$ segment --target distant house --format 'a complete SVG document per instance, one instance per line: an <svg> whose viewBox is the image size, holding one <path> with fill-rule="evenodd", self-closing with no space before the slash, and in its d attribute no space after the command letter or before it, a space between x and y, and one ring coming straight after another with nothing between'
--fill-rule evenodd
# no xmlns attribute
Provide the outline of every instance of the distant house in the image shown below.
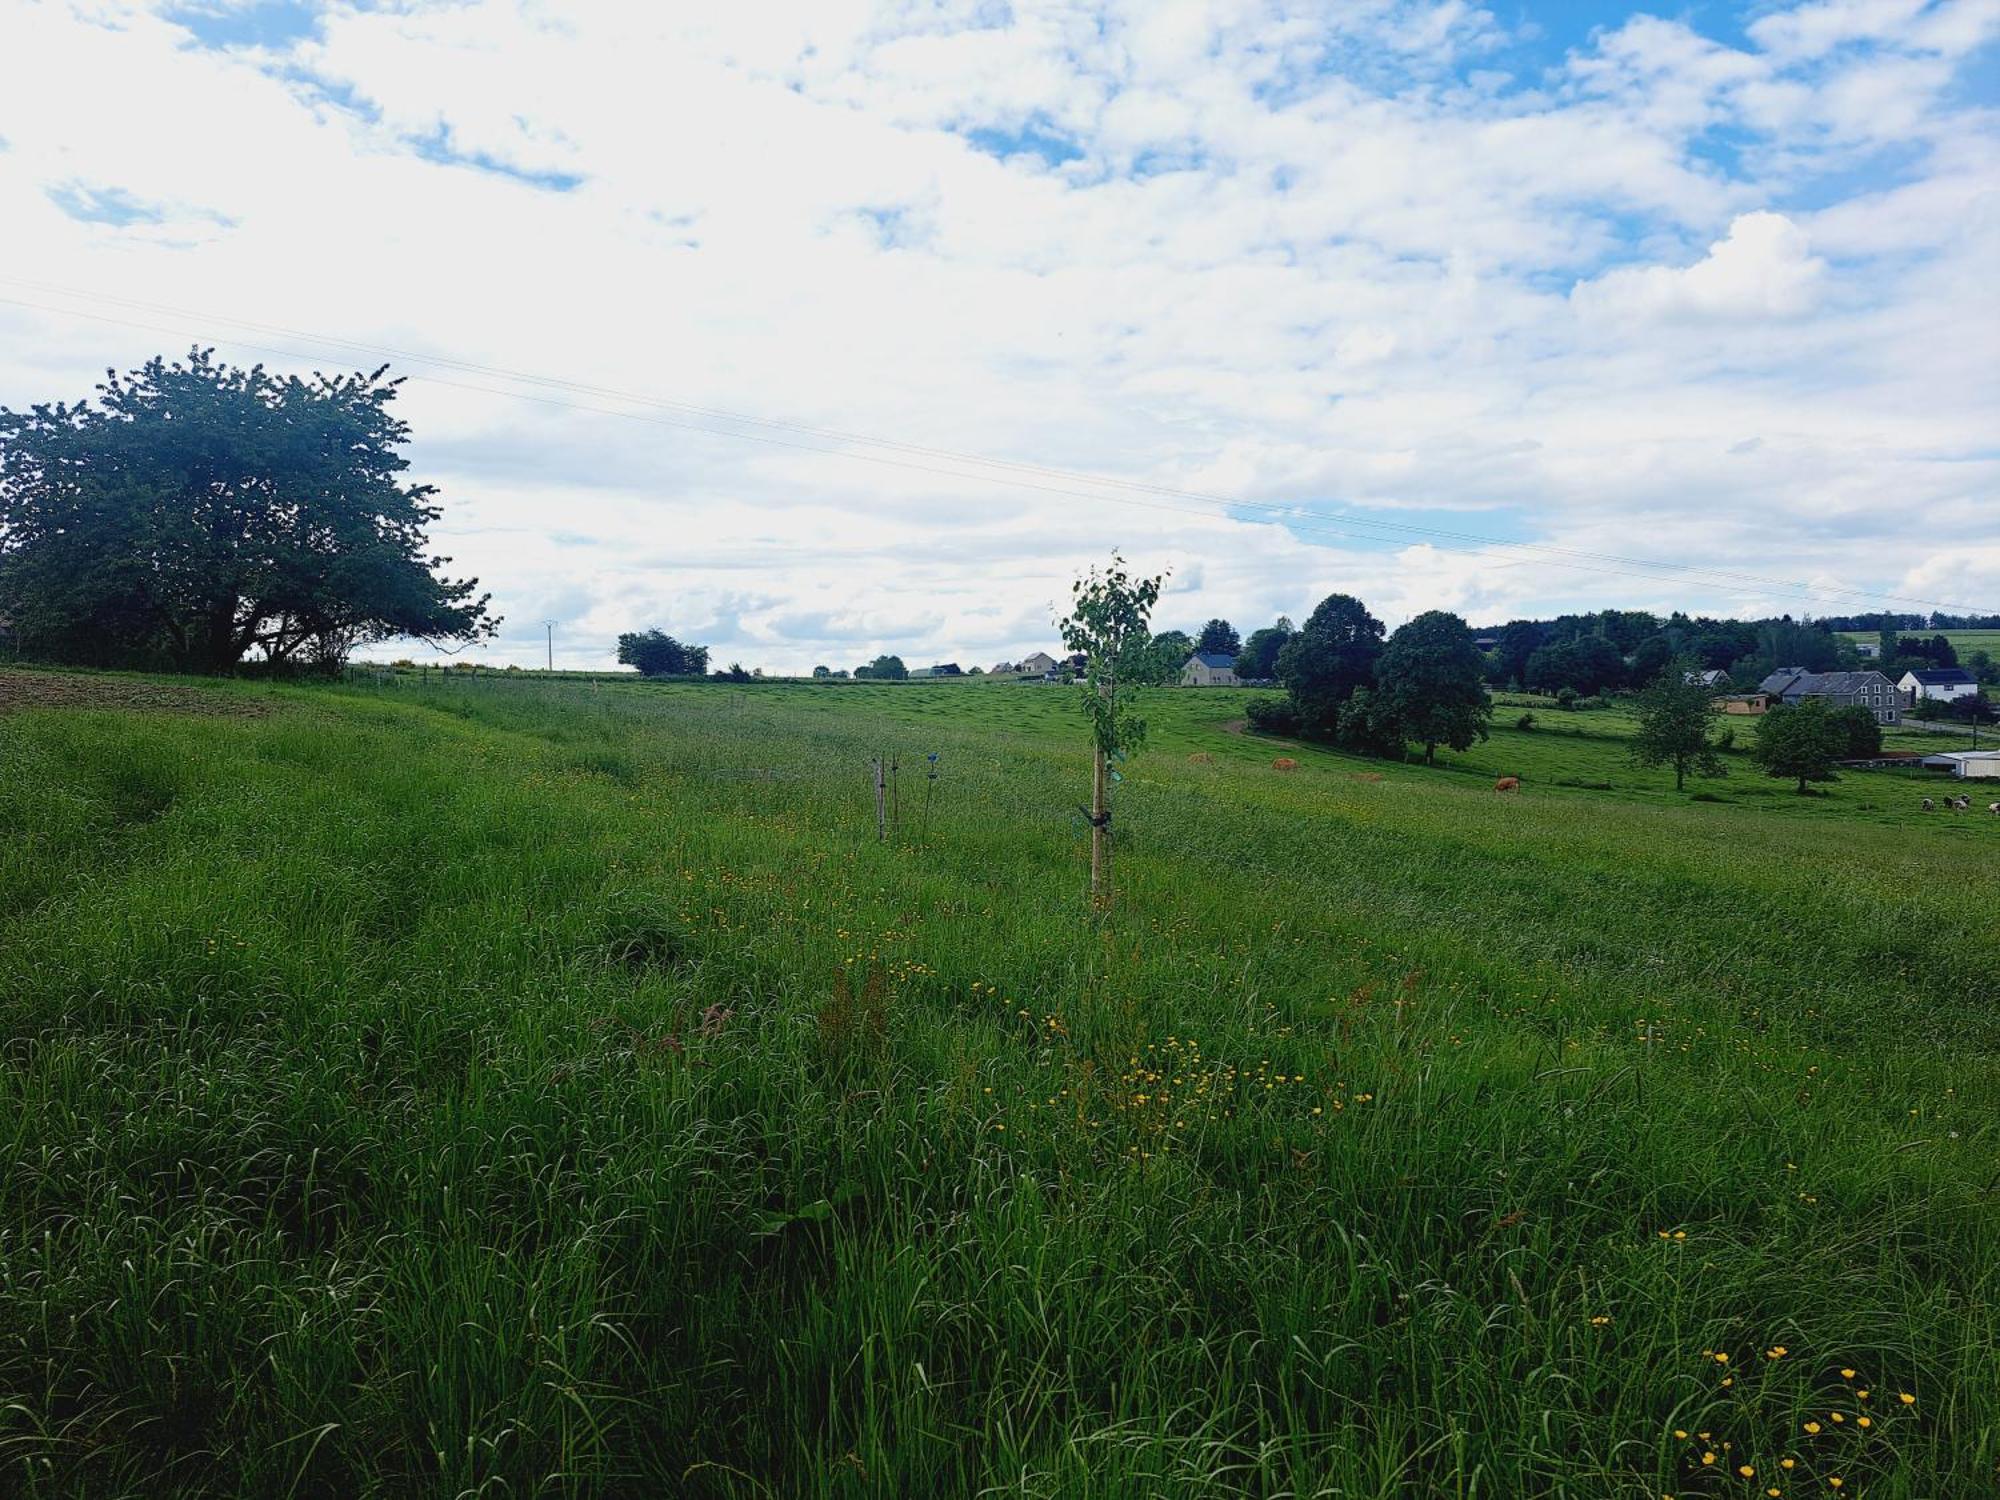
<svg viewBox="0 0 2000 1500"><path fill-rule="evenodd" d="M2000 750L1980 750L1976 751L1948 752L1926 756L1921 764L1928 769L1949 771L1955 777L1989 779L2000 778Z"/></svg>
<svg viewBox="0 0 2000 1500"><path fill-rule="evenodd" d="M1858 656L1864 659L1879 659L1881 652L1880 642L1872 641L1855 642L1855 649Z"/></svg>
<svg viewBox="0 0 2000 1500"><path fill-rule="evenodd" d="M1977 681L1971 674L1960 668L1909 670L1896 685L1904 693L1909 706L1915 707L1919 699L1928 699L1947 702L1977 695L1980 689Z"/></svg>
<svg viewBox="0 0 2000 1500"><path fill-rule="evenodd" d="M1731 686L1731 678L1725 670L1716 669L1686 673L1685 681L1690 684L1697 684L1718 690Z"/></svg>
<svg viewBox="0 0 2000 1500"><path fill-rule="evenodd" d="M989 675L1007 675L1016 673L1019 669L1017 665L1003 660L994 664L989 670Z"/></svg>
<svg viewBox="0 0 2000 1500"><path fill-rule="evenodd" d="M1817 673L1800 668L1783 668L1764 679L1757 690L1774 702L1796 704L1808 698L1824 699L1833 709L1859 705L1868 709L1880 724L1898 723L1903 700L1895 684L1877 670Z"/></svg>
<svg viewBox="0 0 2000 1500"><path fill-rule="evenodd" d="M1725 695L1714 700L1716 708L1722 713L1737 715L1760 715L1769 711L1770 699L1765 693Z"/></svg>
<svg viewBox="0 0 2000 1500"><path fill-rule="evenodd" d="M929 670L927 675L934 677L957 677L965 675L957 663L953 662L934 664Z"/></svg>
<svg viewBox="0 0 2000 1500"><path fill-rule="evenodd" d="M1186 687L1239 686L1239 679L1234 670L1235 656L1225 653L1206 653L1198 652L1189 657L1183 668L1180 685Z"/></svg>
<svg viewBox="0 0 2000 1500"><path fill-rule="evenodd" d="M1024 675L1043 676L1056 668L1057 664L1056 659L1044 652L1038 651L1023 658L1015 669Z"/></svg>
<svg viewBox="0 0 2000 1500"><path fill-rule="evenodd" d="M935 674L935 667L921 667L908 670L907 675L908 679L928 679Z"/></svg>

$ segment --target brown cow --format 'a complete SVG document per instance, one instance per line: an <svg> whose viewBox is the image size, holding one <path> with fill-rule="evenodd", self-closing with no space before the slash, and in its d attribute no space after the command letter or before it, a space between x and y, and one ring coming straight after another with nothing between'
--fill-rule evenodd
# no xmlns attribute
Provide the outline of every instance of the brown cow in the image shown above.
<svg viewBox="0 0 2000 1500"><path fill-rule="evenodd" d="M1295 771L1299 764L1296 759L1288 757L1277 757L1272 762L1272 769L1282 772L1288 772Z"/></svg>
<svg viewBox="0 0 2000 1500"><path fill-rule="evenodd" d="M1499 792L1516 792L1520 790L1521 782L1519 778L1514 776L1507 776L1497 780L1494 785L1494 791Z"/></svg>

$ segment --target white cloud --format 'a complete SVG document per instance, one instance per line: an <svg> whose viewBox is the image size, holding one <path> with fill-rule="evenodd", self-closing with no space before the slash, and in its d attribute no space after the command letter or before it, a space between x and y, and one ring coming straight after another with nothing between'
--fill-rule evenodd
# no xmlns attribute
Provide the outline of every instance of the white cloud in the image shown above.
<svg viewBox="0 0 2000 1500"><path fill-rule="evenodd" d="M1172 610L1252 625L1344 585L1393 618L1442 602L1488 617L1594 601L1721 608L1770 593L1704 574L1658 584L1549 555L1314 520L1345 499L1377 519L1901 592L1932 576L1990 589L1978 572L1925 573L1943 535L1978 534L1997 473L1986 434L2000 392L1990 271L2000 170L1992 116L1961 97L1962 62L1994 35L1989 3L1793 5L1752 24L1748 46L1639 13L1562 55L1506 33L1507 8L1433 0L1142 0L638 7L606 0L328 5L309 34L258 48L213 48L140 0L26 0L0 9L0 206L10 275L814 425L1294 507L1289 527L1191 499L1006 470L952 478L928 455L868 450L916 469L689 431L673 413L571 389L529 391L640 421L414 380L405 393L422 474L445 487L445 549L483 576L512 622L497 657L538 660L540 618L559 617L559 657L603 661L618 629L655 622L771 668L853 663L881 649L987 661L1040 645L1071 573L1116 545L1179 574ZM288 337L0 285L0 295L125 319L141 329L0 304L0 403L82 394L102 370L196 338L300 347Z"/></svg>
<svg viewBox="0 0 2000 1500"><path fill-rule="evenodd" d="M1712 244L1703 259L1682 269L1660 266L1619 268L1576 286L1571 297L1587 315L1599 319L1691 318L1732 321L1795 317L1811 310L1826 273L1826 263L1812 254L1804 231L1784 215L1762 210L1735 218L1724 238Z"/></svg>

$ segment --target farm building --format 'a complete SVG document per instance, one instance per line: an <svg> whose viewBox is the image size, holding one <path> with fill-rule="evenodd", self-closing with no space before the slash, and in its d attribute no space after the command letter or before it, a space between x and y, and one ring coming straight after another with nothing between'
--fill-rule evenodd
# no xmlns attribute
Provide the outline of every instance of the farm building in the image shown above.
<svg viewBox="0 0 2000 1500"><path fill-rule="evenodd" d="M1926 756L1922 762L1924 768L1946 771L1959 778L2000 779L2000 750L1972 750L1959 752L1948 752Z"/></svg>
<svg viewBox="0 0 2000 1500"><path fill-rule="evenodd" d="M1763 680L1757 690L1773 701L1794 705L1808 698L1823 698L1832 709L1857 705L1868 708L1880 724L1892 724L1898 722L1903 701L1897 687L1881 672L1873 670L1849 672L1813 672L1800 668L1782 668Z"/></svg>
<svg viewBox="0 0 2000 1500"><path fill-rule="evenodd" d="M1768 695L1761 693L1722 696L1713 701L1719 712L1736 715L1760 715L1768 711L1770 702Z"/></svg>
<svg viewBox="0 0 2000 1500"><path fill-rule="evenodd" d="M1731 685L1731 680L1727 671L1720 669L1709 669L1686 674L1686 681L1691 684L1699 684L1719 691Z"/></svg>
<svg viewBox="0 0 2000 1500"><path fill-rule="evenodd" d="M1198 652L1191 656L1184 666L1180 685L1190 687L1219 686L1237 686L1239 680L1234 670L1235 658L1232 654Z"/></svg>
<svg viewBox="0 0 2000 1500"><path fill-rule="evenodd" d="M1014 670L1026 675L1045 675L1056 667L1056 659L1046 653L1038 651L1022 659Z"/></svg>
<svg viewBox="0 0 2000 1500"><path fill-rule="evenodd" d="M1962 668L1910 670L1897 683L1912 708L1919 700L1926 699L1946 702L1977 695L1979 691L1977 680Z"/></svg>

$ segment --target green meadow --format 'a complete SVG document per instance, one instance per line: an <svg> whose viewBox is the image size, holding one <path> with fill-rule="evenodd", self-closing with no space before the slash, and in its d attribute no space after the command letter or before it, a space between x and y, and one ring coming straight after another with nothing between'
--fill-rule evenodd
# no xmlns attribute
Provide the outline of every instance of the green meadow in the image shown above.
<svg viewBox="0 0 2000 1500"><path fill-rule="evenodd" d="M999 683L716 686L514 680L291 687L88 679L73 693L15 672L0 715L0 1492L12 1496L788 1496L1977 1497L2000 1483L2000 817L1921 812L1915 773L1855 773L1804 799L1732 755L1730 777L1688 784L1626 762L1623 713L1502 706L1493 740L1429 769L1246 737L1241 692L1153 692L1150 740L1117 787L1117 909L1087 912L1087 735L1072 689ZM878 841L870 758L894 757L890 836Z"/></svg>

